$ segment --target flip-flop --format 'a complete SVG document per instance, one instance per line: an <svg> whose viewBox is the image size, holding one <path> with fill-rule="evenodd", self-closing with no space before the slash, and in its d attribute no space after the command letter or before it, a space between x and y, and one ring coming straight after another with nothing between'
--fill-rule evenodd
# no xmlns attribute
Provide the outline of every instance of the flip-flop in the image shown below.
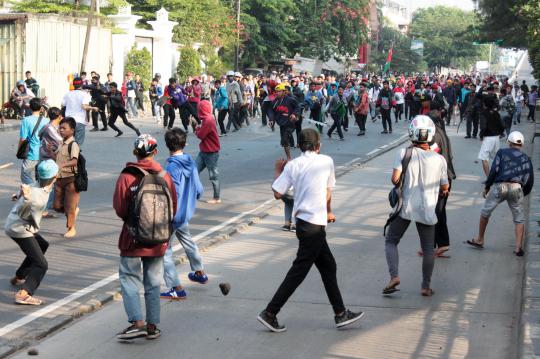
<svg viewBox="0 0 540 359"><path fill-rule="evenodd" d="M484 248L483 244L478 243L473 240L467 240L466 243L478 249L482 249Z"/></svg>
<svg viewBox="0 0 540 359"><path fill-rule="evenodd" d="M446 255L441 253L442 254L435 254L435 258L440 258L447 259L452 257L450 255Z"/></svg>
<svg viewBox="0 0 540 359"><path fill-rule="evenodd" d="M427 292L421 292L421 295L425 297L430 297L434 295L435 293L435 291L433 289L429 288L428 287L429 291L430 292L425 293Z"/></svg>
<svg viewBox="0 0 540 359"><path fill-rule="evenodd" d="M383 295L388 295L396 292L401 290L396 288L399 284L400 286L400 282L397 282L393 284L385 287L382 292Z"/></svg>

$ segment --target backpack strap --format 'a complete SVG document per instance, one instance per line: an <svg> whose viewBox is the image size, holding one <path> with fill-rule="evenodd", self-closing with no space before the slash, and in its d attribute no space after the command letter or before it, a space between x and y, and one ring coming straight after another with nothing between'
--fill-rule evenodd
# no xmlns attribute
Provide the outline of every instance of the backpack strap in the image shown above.
<svg viewBox="0 0 540 359"><path fill-rule="evenodd" d="M407 169L412 156L413 147L412 146L407 148L403 159L402 160L402 170L399 183L397 184L400 186L402 185L404 180Z"/></svg>
<svg viewBox="0 0 540 359"><path fill-rule="evenodd" d="M121 173L125 173L134 175L135 176L142 174L144 176L148 175L149 173L149 172L139 167L135 166L127 166L127 167L123 169Z"/></svg>

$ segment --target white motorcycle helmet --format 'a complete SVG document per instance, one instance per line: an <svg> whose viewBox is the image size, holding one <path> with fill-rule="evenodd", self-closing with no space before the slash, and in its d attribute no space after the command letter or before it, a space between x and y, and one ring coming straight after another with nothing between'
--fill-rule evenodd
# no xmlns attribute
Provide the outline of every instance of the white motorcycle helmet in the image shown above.
<svg viewBox="0 0 540 359"><path fill-rule="evenodd" d="M431 142L436 131L436 128L432 120L428 116L422 115L417 115L411 122L408 129L408 133L410 138L412 142L419 143L427 143Z"/></svg>

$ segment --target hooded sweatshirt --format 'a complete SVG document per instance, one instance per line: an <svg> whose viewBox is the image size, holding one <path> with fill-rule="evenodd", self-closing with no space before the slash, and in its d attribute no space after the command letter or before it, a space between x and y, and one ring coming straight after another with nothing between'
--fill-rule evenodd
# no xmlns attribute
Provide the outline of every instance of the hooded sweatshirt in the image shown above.
<svg viewBox="0 0 540 359"><path fill-rule="evenodd" d="M115 191L113 197L113 206L117 214L124 222L119 239L118 246L121 256L132 257L159 257L163 256L167 248L168 243L159 244L152 247L143 247L135 243L133 238L127 228L125 221L130 214L129 209L132 202L142 176L138 176L128 173L121 173L117 181ZM136 162L127 162L126 167L134 166L145 170L151 173L159 173L163 170L160 164L150 157ZM174 213L176 216L177 202L177 196L174 184L170 175L166 173L165 178L172 196Z"/></svg>
<svg viewBox="0 0 540 359"><path fill-rule="evenodd" d="M201 125L195 131L196 136L201 140L199 147L201 152L208 153L212 153L219 152L220 146L219 138L214 117L212 114L212 107L210 101L200 101L198 107L198 116L201 121Z"/></svg>
<svg viewBox="0 0 540 359"><path fill-rule="evenodd" d="M197 201L203 193L203 187L200 181L197 169L195 162L189 154L178 154L172 156L167 159L167 164L166 169L173 181L178 198L177 210L173 222L173 227L176 229L187 225L195 211Z"/></svg>

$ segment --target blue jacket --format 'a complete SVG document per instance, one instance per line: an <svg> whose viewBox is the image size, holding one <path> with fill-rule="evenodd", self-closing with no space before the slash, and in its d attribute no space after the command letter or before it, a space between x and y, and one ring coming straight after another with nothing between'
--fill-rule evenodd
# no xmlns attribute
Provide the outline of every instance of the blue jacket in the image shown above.
<svg viewBox="0 0 540 359"><path fill-rule="evenodd" d="M214 98L214 105L215 109L219 110L228 109L228 97L227 93L226 88L225 86L221 86L215 93Z"/></svg>
<svg viewBox="0 0 540 359"><path fill-rule="evenodd" d="M203 187L200 181L197 169L195 162L189 154L173 155L167 159L167 163L166 170L171 177L175 186L178 198L177 211L173 221L173 227L176 229L181 227L187 225L195 212L197 199L199 199L203 192Z"/></svg>

